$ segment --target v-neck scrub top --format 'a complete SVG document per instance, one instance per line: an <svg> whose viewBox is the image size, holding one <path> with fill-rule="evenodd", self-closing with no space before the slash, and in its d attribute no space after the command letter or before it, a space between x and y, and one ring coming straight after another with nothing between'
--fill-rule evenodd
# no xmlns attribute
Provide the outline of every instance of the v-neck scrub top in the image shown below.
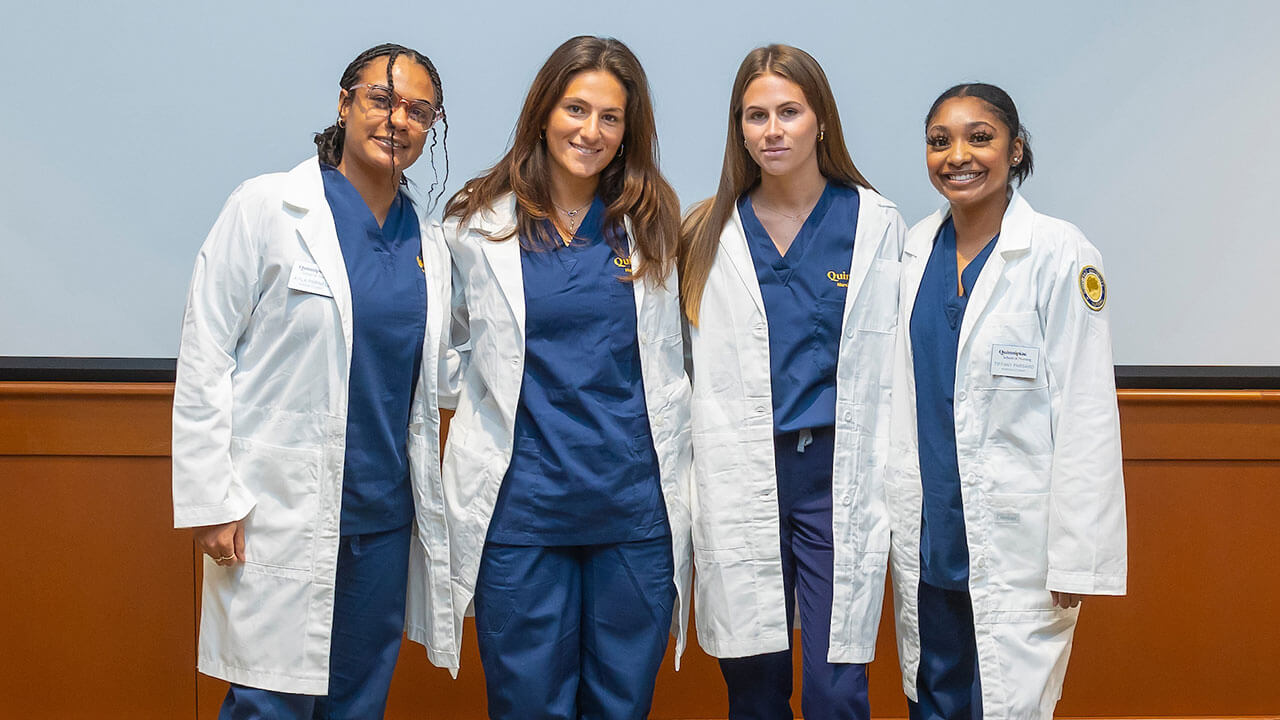
<svg viewBox="0 0 1280 720"><path fill-rule="evenodd" d="M748 194L738 200L738 208L756 272L767 317L775 435L835 424L836 370L841 328L859 209L858 190L829 182L785 254L781 255L755 213Z"/></svg>
<svg viewBox="0 0 1280 720"><path fill-rule="evenodd" d="M508 545L590 545L658 538L669 533L644 393L637 336L634 289L625 279L631 268L623 234L611 241L603 226L605 204L596 197L570 245L534 249L521 237L521 262L525 299L525 365L514 427L514 452L498 496L488 531L488 541Z"/></svg>
<svg viewBox="0 0 1280 720"><path fill-rule="evenodd" d="M968 264L961 275L964 292L958 295L956 241L953 219L948 218L940 228L921 280L910 322L910 333L914 372L923 503L920 548L922 581L939 588L968 591L969 567L955 430L954 395L960 330L969 296L996 243L997 234Z"/></svg>
<svg viewBox="0 0 1280 720"><path fill-rule="evenodd" d="M335 167L321 164L324 192L331 210L351 292L353 332L340 529L342 535L363 534L397 529L411 522L414 512L407 452L408 425L411 402L422 359L427 303L419 221L411 201L402 193L398 193L381 228L359 192Z"/></svg>

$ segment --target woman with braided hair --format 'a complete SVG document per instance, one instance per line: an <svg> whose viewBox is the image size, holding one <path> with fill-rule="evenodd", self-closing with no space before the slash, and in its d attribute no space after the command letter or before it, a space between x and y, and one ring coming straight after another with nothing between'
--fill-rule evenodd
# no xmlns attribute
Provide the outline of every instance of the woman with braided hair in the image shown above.
<svg viewBox="0 0 1280 720"><path fill-rule="evenodd" d="M405 622L407 594L430 599L432 581L448 586L447 568L429 567L426 558L447 557L439 472L438 368L449 295L448 255L437 224L426 221L405 189L404 171L419 158L443 119L441 78L426 55L388 43L361 53L341 75L337 121L315 137L319 153L286 173L267 174L245 182L230 197L198 255L187 302L177 370L173 427L173 488L176 526L192 528L204 561L199 670L231 682L220 718L369 718L382 716Z"/></svg>

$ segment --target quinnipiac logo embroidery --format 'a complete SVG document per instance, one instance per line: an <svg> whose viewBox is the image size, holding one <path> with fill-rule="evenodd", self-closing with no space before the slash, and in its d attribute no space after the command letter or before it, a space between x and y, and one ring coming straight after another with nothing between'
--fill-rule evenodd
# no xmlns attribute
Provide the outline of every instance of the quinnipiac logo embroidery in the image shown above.
<svg viewBox="0 0 1280 720"><path fill-rule="evenodd" d="M631 257L624 257L614 256L613 262L616 266L621 268L628 274L632 274Z"/></svg>
<svg viewBox="0 0 1280 720"><path fill-rule="evenodd" d="M1088 308L1096 312L1101 311L1105 305L1107 299L1105 282L1101 273L1094 266L1086 266L1081 269L1078 281L1083 300Z"/></svg>
<svg viewBox="0 0 1280 720"><path fill-rule="evenodd" d="M826 276L829 280L835 283L837 287L844 288L848 288L849 272L839 272L832 270L827 273Z"/></svg>

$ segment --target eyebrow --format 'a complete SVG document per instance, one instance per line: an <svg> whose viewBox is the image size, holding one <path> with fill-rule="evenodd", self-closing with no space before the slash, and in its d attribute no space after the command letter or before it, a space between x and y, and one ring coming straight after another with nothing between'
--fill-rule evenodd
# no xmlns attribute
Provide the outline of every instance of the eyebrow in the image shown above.
<svg viewBox="0 0 1280 720"><path fill-rule="evenodd" d="M786 100L776 106L778 109L792 105L803 107L803 103L798 100ZM767 107L756 105L749 105L743 108L743 112L750 110L767 110Z"/></svg>
<svg viewBox="0 0 1280 720"><path fill-rule="evenodd" d="M973 130L980 127L985 127L995 129L996 126L986 121L975 121L965 125L965 130ZM936 124L929 127L927 132L932 132L936 130L947 132L950 129L946 126L941 124Z"/></svg>
<svg viewBox="0 0 1280 720"><path fill-rule="evenodd" d="M566 96L562 101L562 103L573 103L592 107L592 104L581 98L574 96ZM613 107L600 108L602 112L610 112L621 113L625 111L622 107Z"/></svg>

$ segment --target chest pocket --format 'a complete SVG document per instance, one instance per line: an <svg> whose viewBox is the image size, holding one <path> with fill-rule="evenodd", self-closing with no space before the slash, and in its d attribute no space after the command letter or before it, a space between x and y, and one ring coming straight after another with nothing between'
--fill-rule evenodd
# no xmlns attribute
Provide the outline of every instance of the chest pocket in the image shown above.
<svg viewBox="0 0 1280 720"><path fill-rule="evenodd" d="M896 329L899 295L899 286L901 270L901 263L894 260L876 258L873 262L860 289L855 308L856 329L863 332L892 333Z"/></svg>
<svg viewBox="0 0 1280 720"><path fill-rule="evenodd" d="M974 389L999 390L1027 390L1047 387L1046 359L1044 355L1044 342L1038 313L1034 311L1011 313L994 313L982 321L970 359L971 375ZM1014 348L1024 349L1034 363L1034 377L1024 377L1033 373L1029 370L1014 369L997 358L998 353L1006 353Z"/></svg>

